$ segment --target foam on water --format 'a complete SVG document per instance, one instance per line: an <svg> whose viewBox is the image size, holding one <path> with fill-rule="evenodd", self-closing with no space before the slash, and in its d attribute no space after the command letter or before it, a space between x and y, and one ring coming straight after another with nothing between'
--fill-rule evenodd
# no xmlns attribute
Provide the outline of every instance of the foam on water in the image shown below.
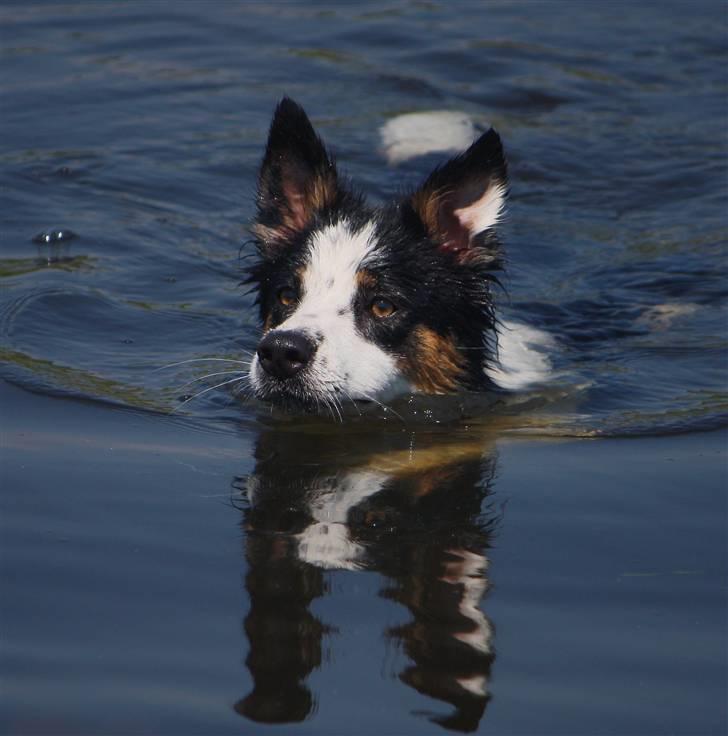
<svg viewBox="0 0 728 736"><path fill-rule="evenodd" d="M527 325L503 320L498 329L498 360L495 365L486 369L486 373L499 387L511 390L520 390L549 382L554 376L550 355L555 351L556 345L552 336L543 331Z"/></svg>
<svg viewBox="0 0 728 736"><path fill-rule="evenodd" d="M442 152L459 152L467 148L477 136L477 130L473 118L464 112L439 110L437 111L421 112L399 115L391 119L380 128L380 138L383 152L389 164L394 165L431 153Z"/></svg>

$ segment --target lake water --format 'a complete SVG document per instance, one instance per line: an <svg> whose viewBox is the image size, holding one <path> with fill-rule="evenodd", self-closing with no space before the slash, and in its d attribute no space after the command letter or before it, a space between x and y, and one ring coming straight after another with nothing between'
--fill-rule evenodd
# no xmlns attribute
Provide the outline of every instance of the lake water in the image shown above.
<svg viewBox="0 0 728 736"><path fill-rule="evenodd" d="M504 734L723 734L728 729L726 434L728 367L726 289L728 68L728 15L724 2L596 3L128 3L6 2L0 10L2 112L0 116L0 408L3 432L0 507L1 729L8 734L441 733L448 730ZM257 170L273 106L286 93L302 103L348 173L378 202L421 180L438 157L388 167L379 149L379 128L396 114L451 109L497 126L509 155L512 191L504 237L510 263L500 310L555 336L555 384L486 408L473 396L459 402L409 401L378 415L335 420L276 416L216 385L226 365L200 358L246 359L258 341L256 310L240 283Z"/></svg>

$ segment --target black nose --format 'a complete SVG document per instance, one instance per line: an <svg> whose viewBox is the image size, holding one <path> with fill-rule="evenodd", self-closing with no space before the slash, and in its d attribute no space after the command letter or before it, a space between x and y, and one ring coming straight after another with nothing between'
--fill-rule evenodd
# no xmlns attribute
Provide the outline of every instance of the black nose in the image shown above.
<svg viewBox="0 0 728 736"><path fill-rule="evenodd" d="M268 374L282 380L290 378L303 369L310 361L316 351L316 344L303 333L292 331L270 331L261 341L258 347L257 352L261 366Z"/></svg>

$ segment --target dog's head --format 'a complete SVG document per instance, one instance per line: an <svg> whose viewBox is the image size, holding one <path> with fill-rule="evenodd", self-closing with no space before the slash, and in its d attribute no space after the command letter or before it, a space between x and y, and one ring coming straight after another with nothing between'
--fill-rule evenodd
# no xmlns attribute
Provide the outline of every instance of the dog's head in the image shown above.
<svg viewBox="0 0 728 736"><path fill-rule="evenodd" d="M261 399L313 408L349 401L382 401L407 392L438 394L485 387L488 380L483 370L493 352L494 320L491 287L502 264L496 228L507 192L506 165L498 134L490 129L466 151L435 170L414 194L383 208L372 208L340 178L333 161L301 107L285 98L275 111L258 183L257 216L253 229L260 259L249 271L257 292L264 332L249 372L254 393Z"/></svg>

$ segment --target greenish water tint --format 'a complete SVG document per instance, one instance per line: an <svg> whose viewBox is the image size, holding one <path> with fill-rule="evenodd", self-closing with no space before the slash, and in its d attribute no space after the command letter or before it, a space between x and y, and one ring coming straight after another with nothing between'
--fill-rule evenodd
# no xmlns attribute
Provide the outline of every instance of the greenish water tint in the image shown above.
<svg viewBox="0 0 728 736"><path fill-rule="evenodd" d="M30 374L34 389L49 393L66 392L72 396L85 395L101 401L103 399L116 401L123 406L141 408L156 411L170 411L174 405L165 406L157 395L150 392L146 394L143 389L110 380L76 368L72 368L15 351L10 351L0 348L0 360L15 371L16 375Z"/></svg>
<svg viewBox="0 0 728 736"><path fill-rule="evenodd" d="M93 267L93 260L86 256L80 256L61 260L54 260L39 258L30 258L0 259L0 278L8 278L50 269L57 269L66 271L70 271L84 269L89 269Z"/></svg>

